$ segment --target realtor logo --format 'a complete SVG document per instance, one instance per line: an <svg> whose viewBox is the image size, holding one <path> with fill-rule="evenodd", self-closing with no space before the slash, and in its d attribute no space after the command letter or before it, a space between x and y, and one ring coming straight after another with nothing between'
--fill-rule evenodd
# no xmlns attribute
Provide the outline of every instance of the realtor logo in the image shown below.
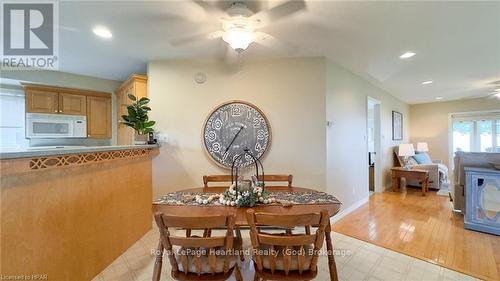
<svg viewBox="0 0 500 281"><path fill-rule="evenodd" d="M53 2L21 3L17 2L13 3L4 3L2 5L2 42L1 65L3 69L57 69L57 45L58 41L57 24L57 3Z"/></svg>

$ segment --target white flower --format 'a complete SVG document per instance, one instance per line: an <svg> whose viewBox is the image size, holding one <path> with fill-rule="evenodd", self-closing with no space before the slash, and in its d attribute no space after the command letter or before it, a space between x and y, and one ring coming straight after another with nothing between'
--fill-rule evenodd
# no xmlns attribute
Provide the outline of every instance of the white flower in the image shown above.
<svg viewBox="0 0 500 281"><path fill-rule="evenodd" d="M233 201L231 201L230 204L231 206L235 206L235 202Z"/></svg>
<svg viewBox="0 0 500 281"><path fill-rule="evenodd" d="M229 191L231 192L231 194L235 195L236 193L236 191L234 190Z"/></svg>
<svg viewBox="0 0 500 281"><path fill-rule="evenodd" d="M208 202L209 201L205 199L204 201L203 199L203 204L205 204L205 206Z"/></svg>
<svg viewBox="0 0 500 281"><path fill-rule="evenodd" d="M256 194L260 197L263 195L261 194L263 193L259 192Z"/></svg>
<svg viewBox="0 0 500 281"><path fill-rule="evenodd" d="M264 198L263 197L259 197L258 201L259 199L259 202L263 202L264 200Z"/></svg>
<svg viewBox="0 0 500 281"><path fill-rule="evenodd" d="M239 195L238 194L237 199L241 199L242 197L243 196Z"/></svg>
<svg viewBox="0 0 500 281"><path fill-rule="evenodd" d="M268 204L269 203L268 199L264 199L263 202L264 204Z"/></svg>
<svg viewBox="0 0 500 281"><path fill-rule="evenodd" d="M226 205L229 206L231 202L228 200L227 202L226 200Z"/></svg>

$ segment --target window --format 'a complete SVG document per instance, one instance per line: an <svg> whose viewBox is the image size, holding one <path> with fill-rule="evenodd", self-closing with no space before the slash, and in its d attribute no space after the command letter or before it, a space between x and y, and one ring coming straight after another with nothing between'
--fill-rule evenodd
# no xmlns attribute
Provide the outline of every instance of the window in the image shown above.
<svg viewBox="0 0 500 281"><path fill-rule="evenodd" d="M500 152L500 113L494 112L488 112L490 113L464 114L456 114L452 115L452 133L453 153L457 151L472 152Z"/></svg>
<svg viewBox="0 0 500 281"><path fill-rule="evenodd" d="M0 89L0 148L18 148L27 146L28 142L25 136L25 97L23 92L18 90Z"/></svg>

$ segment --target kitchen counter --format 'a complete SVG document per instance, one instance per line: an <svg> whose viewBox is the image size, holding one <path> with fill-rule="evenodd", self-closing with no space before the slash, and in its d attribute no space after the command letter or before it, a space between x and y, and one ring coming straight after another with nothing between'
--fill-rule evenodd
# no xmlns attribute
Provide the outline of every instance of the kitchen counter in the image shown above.
<svg viewBox="0 0 500 281"><path fill-rule="evenodd" d="M0 212L2 216L0 227L1 244L0 267L4 276L34 276L34 274L46 274L48 280L91 280L146 233L151 229L152 217L152 162L154 157L159 154L159 145L132 145L128 146L110 146L46 148L23 150L2 151L0 162Z"/></svg>
<svg viewBox="0 0 500 281"><path fill-rule="evenodd" d="M34 147L18 149L10 149L0 150L0 159L7 159L22 158L33 157L52 156L72 154L85 153L96 152L115 151L131 149L158 148L159 146L157 143L152 145L123 145L101 146L64 146L56 147L58 146L48 147L39 147L41 148Z"/></svg>

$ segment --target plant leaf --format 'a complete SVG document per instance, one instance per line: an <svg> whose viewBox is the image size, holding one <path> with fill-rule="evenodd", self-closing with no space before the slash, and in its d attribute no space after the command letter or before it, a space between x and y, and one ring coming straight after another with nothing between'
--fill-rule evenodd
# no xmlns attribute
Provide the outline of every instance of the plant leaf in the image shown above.
<svg viewBox="0 0 500 281"><path fill-rule="evenodd" d="M156 122L152 120L151 121L145 122L144 125L146 127L153 127L151 126L155 125Z"/></svg>
<svg viewBox="0 0 500 281"><path fill-rule="evenodd" d="M131 101L136 101L137 99L134 95L130 94L128 94L129 99L133 100Z"/></svg>

